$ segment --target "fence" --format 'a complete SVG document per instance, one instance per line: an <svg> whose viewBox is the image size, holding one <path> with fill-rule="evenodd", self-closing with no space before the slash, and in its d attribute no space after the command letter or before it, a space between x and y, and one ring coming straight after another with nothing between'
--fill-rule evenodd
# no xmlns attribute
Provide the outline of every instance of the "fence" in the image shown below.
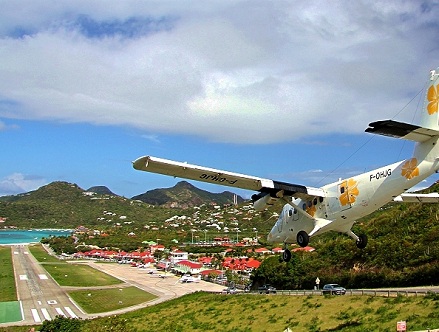
<svg viewBox="0 0 439 332"><path fill-rule="evenodd" d="M393 297L402 296L423 296L431 294L439 294L439 290L435 289L436 290L390 290L356 289L346 289L346 295L357 296L365 296L363 295L374 296ZM285 295L296 296L323 295L322 290L277 290L276 293L270 293L270 295ZM253 294L259 294L260 292L258 290L247 292Z"/></svg>

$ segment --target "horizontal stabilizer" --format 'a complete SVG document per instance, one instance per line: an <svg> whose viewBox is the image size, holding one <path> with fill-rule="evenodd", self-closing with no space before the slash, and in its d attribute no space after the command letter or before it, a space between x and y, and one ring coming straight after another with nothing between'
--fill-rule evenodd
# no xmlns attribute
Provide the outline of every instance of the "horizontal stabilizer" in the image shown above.
<svg viewBox="0 0 439 332"><path fill-rule="evenodd" d="M188 179L226 186L269 193L274 197L280 192L286 196L291 196L309 199L313 197L324 197L324 191L319 188L306 187L301 185L292 184L236 173L210 168L149 156L145 156L137 159L133 162L134 169L176 177Z"/></svg>
<svg viewBox="0 0 439 332"><path fill-rule="evenodd" d="M413 203L439 203L439 193L435 192L435 193L424 194L408 193L404 193L394 198L395 203L396 202Z"/></svg>
<svg viewBox="0 0 439 332"><path fill-rule="evenodd" d="M384 120L370 123L369 126L365 131L369 133L377 134L396 138L400 138L409 140L417 142L422 142L426 141L431 138L439 135L439 131L433 129L425 128L410 124L395 121L391 120Z"/></svg>

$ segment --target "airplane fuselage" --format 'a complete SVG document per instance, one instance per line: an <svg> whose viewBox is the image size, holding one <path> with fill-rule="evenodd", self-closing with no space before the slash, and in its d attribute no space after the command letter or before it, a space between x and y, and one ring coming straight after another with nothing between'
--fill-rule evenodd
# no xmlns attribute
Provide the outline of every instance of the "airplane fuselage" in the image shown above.
<svg viewBox="0 0 439 332"><path fill-rule="evenodd" d="M438 171L439 165L436 161L422 161L419 165L414 157L358 175L351 178L345 179L326 185L321 188L325 192L325 197L316 197L309 200L293 199L291 203L285 205L277 221L268 236L268 241L272 243L278 242L295 243L299 231L304 231L312 236L324 233L328 231L335 231L348 234L355 238L349 232L355 221L377 210L397 196L411 188L434 173ZM312 219L300 213L299 209L305 210L310 217L332 221L317 229Z"/></svg>

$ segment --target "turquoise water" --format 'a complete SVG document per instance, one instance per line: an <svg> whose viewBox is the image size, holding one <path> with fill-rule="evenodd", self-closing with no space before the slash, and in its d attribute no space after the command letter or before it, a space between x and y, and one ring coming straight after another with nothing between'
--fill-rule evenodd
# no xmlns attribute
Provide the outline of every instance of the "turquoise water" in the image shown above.
<svg viewBox="0 0 439 332"><path fill-rule="evenodd" d="M35 243L39 242L43 237L47 238L51 236L68 236L71 234L71 230L46 230L48 229L38 230L35 229L31 230L0 230L0 245L9 244L31 243Z"/></svg>

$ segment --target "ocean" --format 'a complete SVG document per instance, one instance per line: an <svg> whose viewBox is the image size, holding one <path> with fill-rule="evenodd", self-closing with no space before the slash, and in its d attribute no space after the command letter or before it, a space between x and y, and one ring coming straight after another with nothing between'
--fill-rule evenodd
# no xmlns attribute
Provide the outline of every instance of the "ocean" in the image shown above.
<svg viewBox="0 0 439 332"><path fill-rule="evenodd" d="M72 231L70 230L63 230L55 229L57 230L45 229L18 230L11 230L0 230L0 245L22 244L29 243L38 243L43 237L46 238L52 236L70 236Z"/></svg>

